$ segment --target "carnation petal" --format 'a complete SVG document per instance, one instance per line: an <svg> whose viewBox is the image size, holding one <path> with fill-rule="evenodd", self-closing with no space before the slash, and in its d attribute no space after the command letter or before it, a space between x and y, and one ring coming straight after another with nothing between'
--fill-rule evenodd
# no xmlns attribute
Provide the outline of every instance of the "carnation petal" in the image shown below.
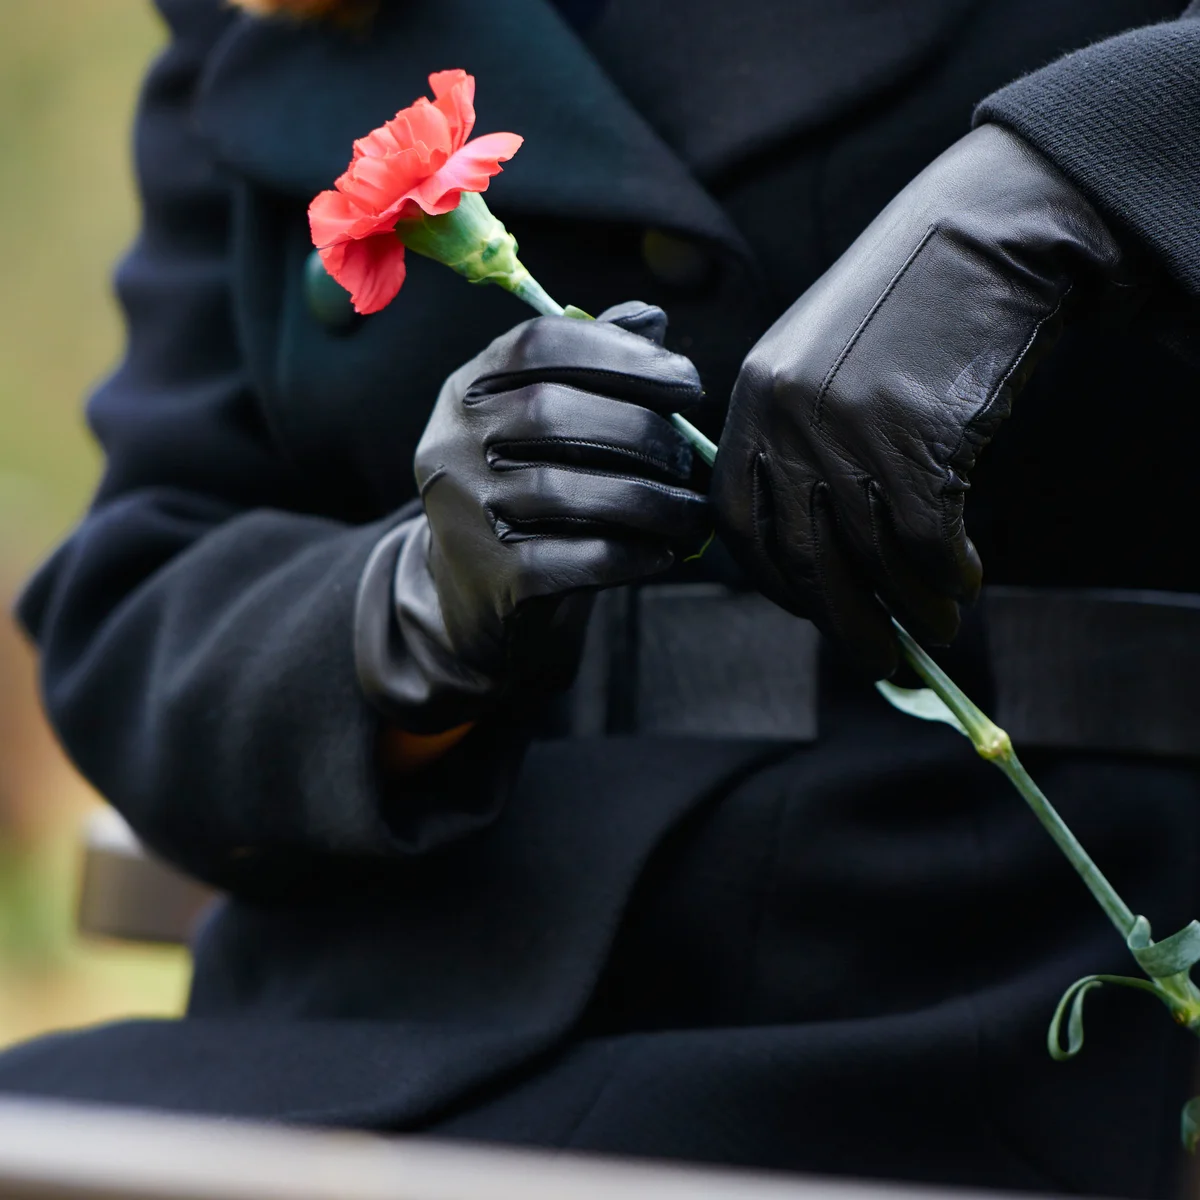
<svg viewBox="0 0 1200 1200"><path fill-rule="evenodd" d="M403 284L406 273L404 245L392 232L341 243L320 252L323 264L336 281L350 293L355 310L364 315L380 311L394 299Z"/></svg>
<svg viewBox="0 0 1200 1200"><path fill-rule="evenodd" d="M458 203L463 191L480 193L488 189L490 178L502 170L500 163L511 158L523 143L523 137L510 133L494 133L474 139L452 155L440 170L414 188L411 195L429 215L438 215L452 210Z"/></svg>
<svg viewBox="0 0 1200 1200"><path fill-rule="evenodd" d="M457 207L464 192L484 192L502 164L514 155L524 139L512 133L495 133L467 141L475 123L475 79L463 70L435 72L428 78L435 100L422 97L380 127L354 143L352 161L330 190L322 191L309 206L311 234L327 272L350 293L355 309L362 314L377 312L393 300L405 280L405 246L393 230L398 220L411 221L448 213Z"/></svg>
<svg viewBox="0 0 1200 1200"><path fill-rule="evenodd" d="M359 236L364 224L371 220L342 192L333 189L320 192L310 204L308 212L312 239L315 246L323 247Z"/></svg>
<svg viewBox="0 0 1200 1200"><path fill-rule="evenodd" d="M475 79L461 68L434 73L429 76L429 83L435 97L434 105L446 115L452 137L452 149L457 150L463 146L473 129L476 117L473 105L475 90Z"/></svg>
<svg viewBox="0 0 1200 1200"><path fill-rule="evenodd" d="M400 147L388 123L372 131L364 137L356 140L353 144L352 162L364 156L373 157L384 157L398 152Z"/></svg>
<svg viewBox="0 0 1200 1200"><path fill-rule="evenodd" d="M388 160L364 156L352 163L351 168L335 181L335 188L364 213L376 214L386 207L393 189L387 186L388 172L386 165Z"/></svg>
<svg viewBox="0 0 1200 1200"><path fill-rule="evenodd" d="M447 115L423 96L411 106L401 111L387 126L400 149L422 144L431 149L441 149L449 153L455 148L450 125Z"/></svg>
<svg viewBox="0 0 1200 1200"><path fill-rule="evenodd" d="M385 213L431 173L430 165L420 148L410 148L386 158L361 158L354 164L346 182L338 187L362 209L376 215Z"/></svg>

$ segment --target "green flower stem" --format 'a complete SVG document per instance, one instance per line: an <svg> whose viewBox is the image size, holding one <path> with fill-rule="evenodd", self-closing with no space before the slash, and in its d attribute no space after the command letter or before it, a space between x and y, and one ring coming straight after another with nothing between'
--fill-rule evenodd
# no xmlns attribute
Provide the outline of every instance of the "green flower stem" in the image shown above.
<svg viewBox="0 0 1200 1200"><path fill-rule="evenodd" d="M1153 980L1154 987L1169 1008L1176 1023L1188 1029L1200 1037L1200 992L1187 971L1171 977Z"/></svg>
<svg viewBox="0 0 1200 1200"><path fill-rule="evenodd" d="M996 725L975 705L899 623L893 620L905 658L960 722L978 753L1003 771L1070 862L1123 938L1128 939L1136 918L1019 761L1008 734Z"/></svg>
<svg viewBox="0 0 1200 1200"><path fill-rule="evenodd" d="M499 278L495 280L542 315L556 316L569 315L583 315L581 310L573 308L568 311L554 301L528 272L511 279ZM714 463L718 446L680 414L671 414L670 423L683 435L703 461L710 466Z"/></svg>
<svg viewBox="0 0 1200 1200"><path fill-rule="evenodd" d="M1136 915L1131 911L1027 772L1010 745L1007 752L994 760L995 764L1009 779L1076 870L1112 923L1125 939L1129 937Z"/></svg>
<svg viewBox="0 0 1200 1200"><path fill-rule="evenodd" d="M710 466L714 464L718 448L716 444L682 416L676 413L670 416L671 424L686 438L703 461Z"/></svg>
<svg viewBox="0 0 1200 1200"><path fill-rule="evenodd" d="M523 277L515 281L512 285L502 284L512 293L542 315L551 316L563 316L566 310L550 297L536 280L526 271Z"/></svg>
<svg viewBox="0 0 1200 1200"><path fill-rule="evenodd" d="M985 715L895 619L892 620L906 660L954 715L979 754L1002 770L1050 835L1133 952L1152 944L1147 923L1132 912L1019 761L1008 734ZM1186 969L1175 974L1152 977L1148 983L1134 980L1126 982L1155 992L1171 1011L1175 1021L1200 1035L1200 993ZM1055 1030L1063 1008L1062 1004L1051 1031ZM1131 939L1136 926L1141 926L1138 936ZM1096 982L1107 982L1109 978L1096 976Z"/></svg>
<svg viewBox="0 0 1200 1200"><path fill-rule="evenodd" d="M464 191L456 208L446 214L399 222L394 232L409 250L447 265L474 284L495 283L516 296L542 315L588 318L588 314L572 306L565 309L549 295L518 258L516 240L490 211L482 195ZM710 466L715 462L717 446L680 414L673 414L669 420L688 441L699 456Z"/></svg>

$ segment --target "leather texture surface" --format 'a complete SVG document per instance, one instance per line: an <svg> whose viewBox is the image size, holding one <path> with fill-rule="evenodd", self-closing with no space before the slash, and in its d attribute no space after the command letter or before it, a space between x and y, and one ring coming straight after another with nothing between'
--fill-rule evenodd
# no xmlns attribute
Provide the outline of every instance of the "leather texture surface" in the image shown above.
<svg viewBox="0 0 1200 1200"><path fill-rule="evenodd" d="M386 539L396 550L373 559L360 586L356 619L359 675L368 694L409 729L432 730L473 720L501 697L542 696L571 683L582 649L592 592L658 574L673 565L677 548L701 544L711 527L707 498L690 486L693 453L666 416L700 402L700 380L690 360L661 348L667 317L656 307L632 302L609 309L595 322L561 317L534 318L504 335L446 380L413 464L425 512ZM393 614L382 613L373 577L394 562ZM378 624L393 615L400 639L381 639Z"/></svg>
<svg viewBox="0 0 1200 1200"><path fill-rule="evenodd" d="M1076 296L1102 292L1123 270L1121 250L1091 206L1058 172L1017 137L997 127L981 126L945 152L898 195L831 268L765 334L742 365L715 469L714 497L725 540L767 596L841 640L876 677L891 674L898 660L886 608L900 615L920 637L940 644L951 640L959 626L959 603L973 601L981 584L981 563L963 525L963 501L977 453L990 441L1039 357L1052 345Z"/></svg>

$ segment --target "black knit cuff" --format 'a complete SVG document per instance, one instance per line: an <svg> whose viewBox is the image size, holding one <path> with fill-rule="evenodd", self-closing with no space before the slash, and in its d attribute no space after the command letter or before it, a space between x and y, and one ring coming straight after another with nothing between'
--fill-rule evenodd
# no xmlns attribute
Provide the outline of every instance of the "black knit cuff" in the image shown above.
<svg viewBox="0 0 1200 1200"><path fill-rule="evenodd" d="M1119 236L1132 237L1191 294L1200 294L1200 49L1200 14L1168 23L1138 29L1068 55L990 95L976 109L972 123L996 122L1012 129L1044 154L1091 199Z"/></svg>

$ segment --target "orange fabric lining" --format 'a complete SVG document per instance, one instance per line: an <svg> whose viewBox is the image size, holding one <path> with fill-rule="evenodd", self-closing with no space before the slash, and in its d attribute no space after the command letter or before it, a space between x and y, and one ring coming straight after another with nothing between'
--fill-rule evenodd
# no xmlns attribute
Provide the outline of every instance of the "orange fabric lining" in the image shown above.
<svg viewBox="0 0 1200 1200"><path fill-rule="evenodd" d="M473 723L468 723L431 735L420 735L393 728L384 729L380 736L379 751L383 769L390 774L398 775L411 773L428 765L442 757L457 745L473 729Z"/></svg>
<svg viewBox="0 0 1200 1200"><path fill-rule="evenodd" d="M355 20L364 17L373 5L373 0L229 0L234 5L258 16L285 15L302 20L328 18Z"/></svg>

